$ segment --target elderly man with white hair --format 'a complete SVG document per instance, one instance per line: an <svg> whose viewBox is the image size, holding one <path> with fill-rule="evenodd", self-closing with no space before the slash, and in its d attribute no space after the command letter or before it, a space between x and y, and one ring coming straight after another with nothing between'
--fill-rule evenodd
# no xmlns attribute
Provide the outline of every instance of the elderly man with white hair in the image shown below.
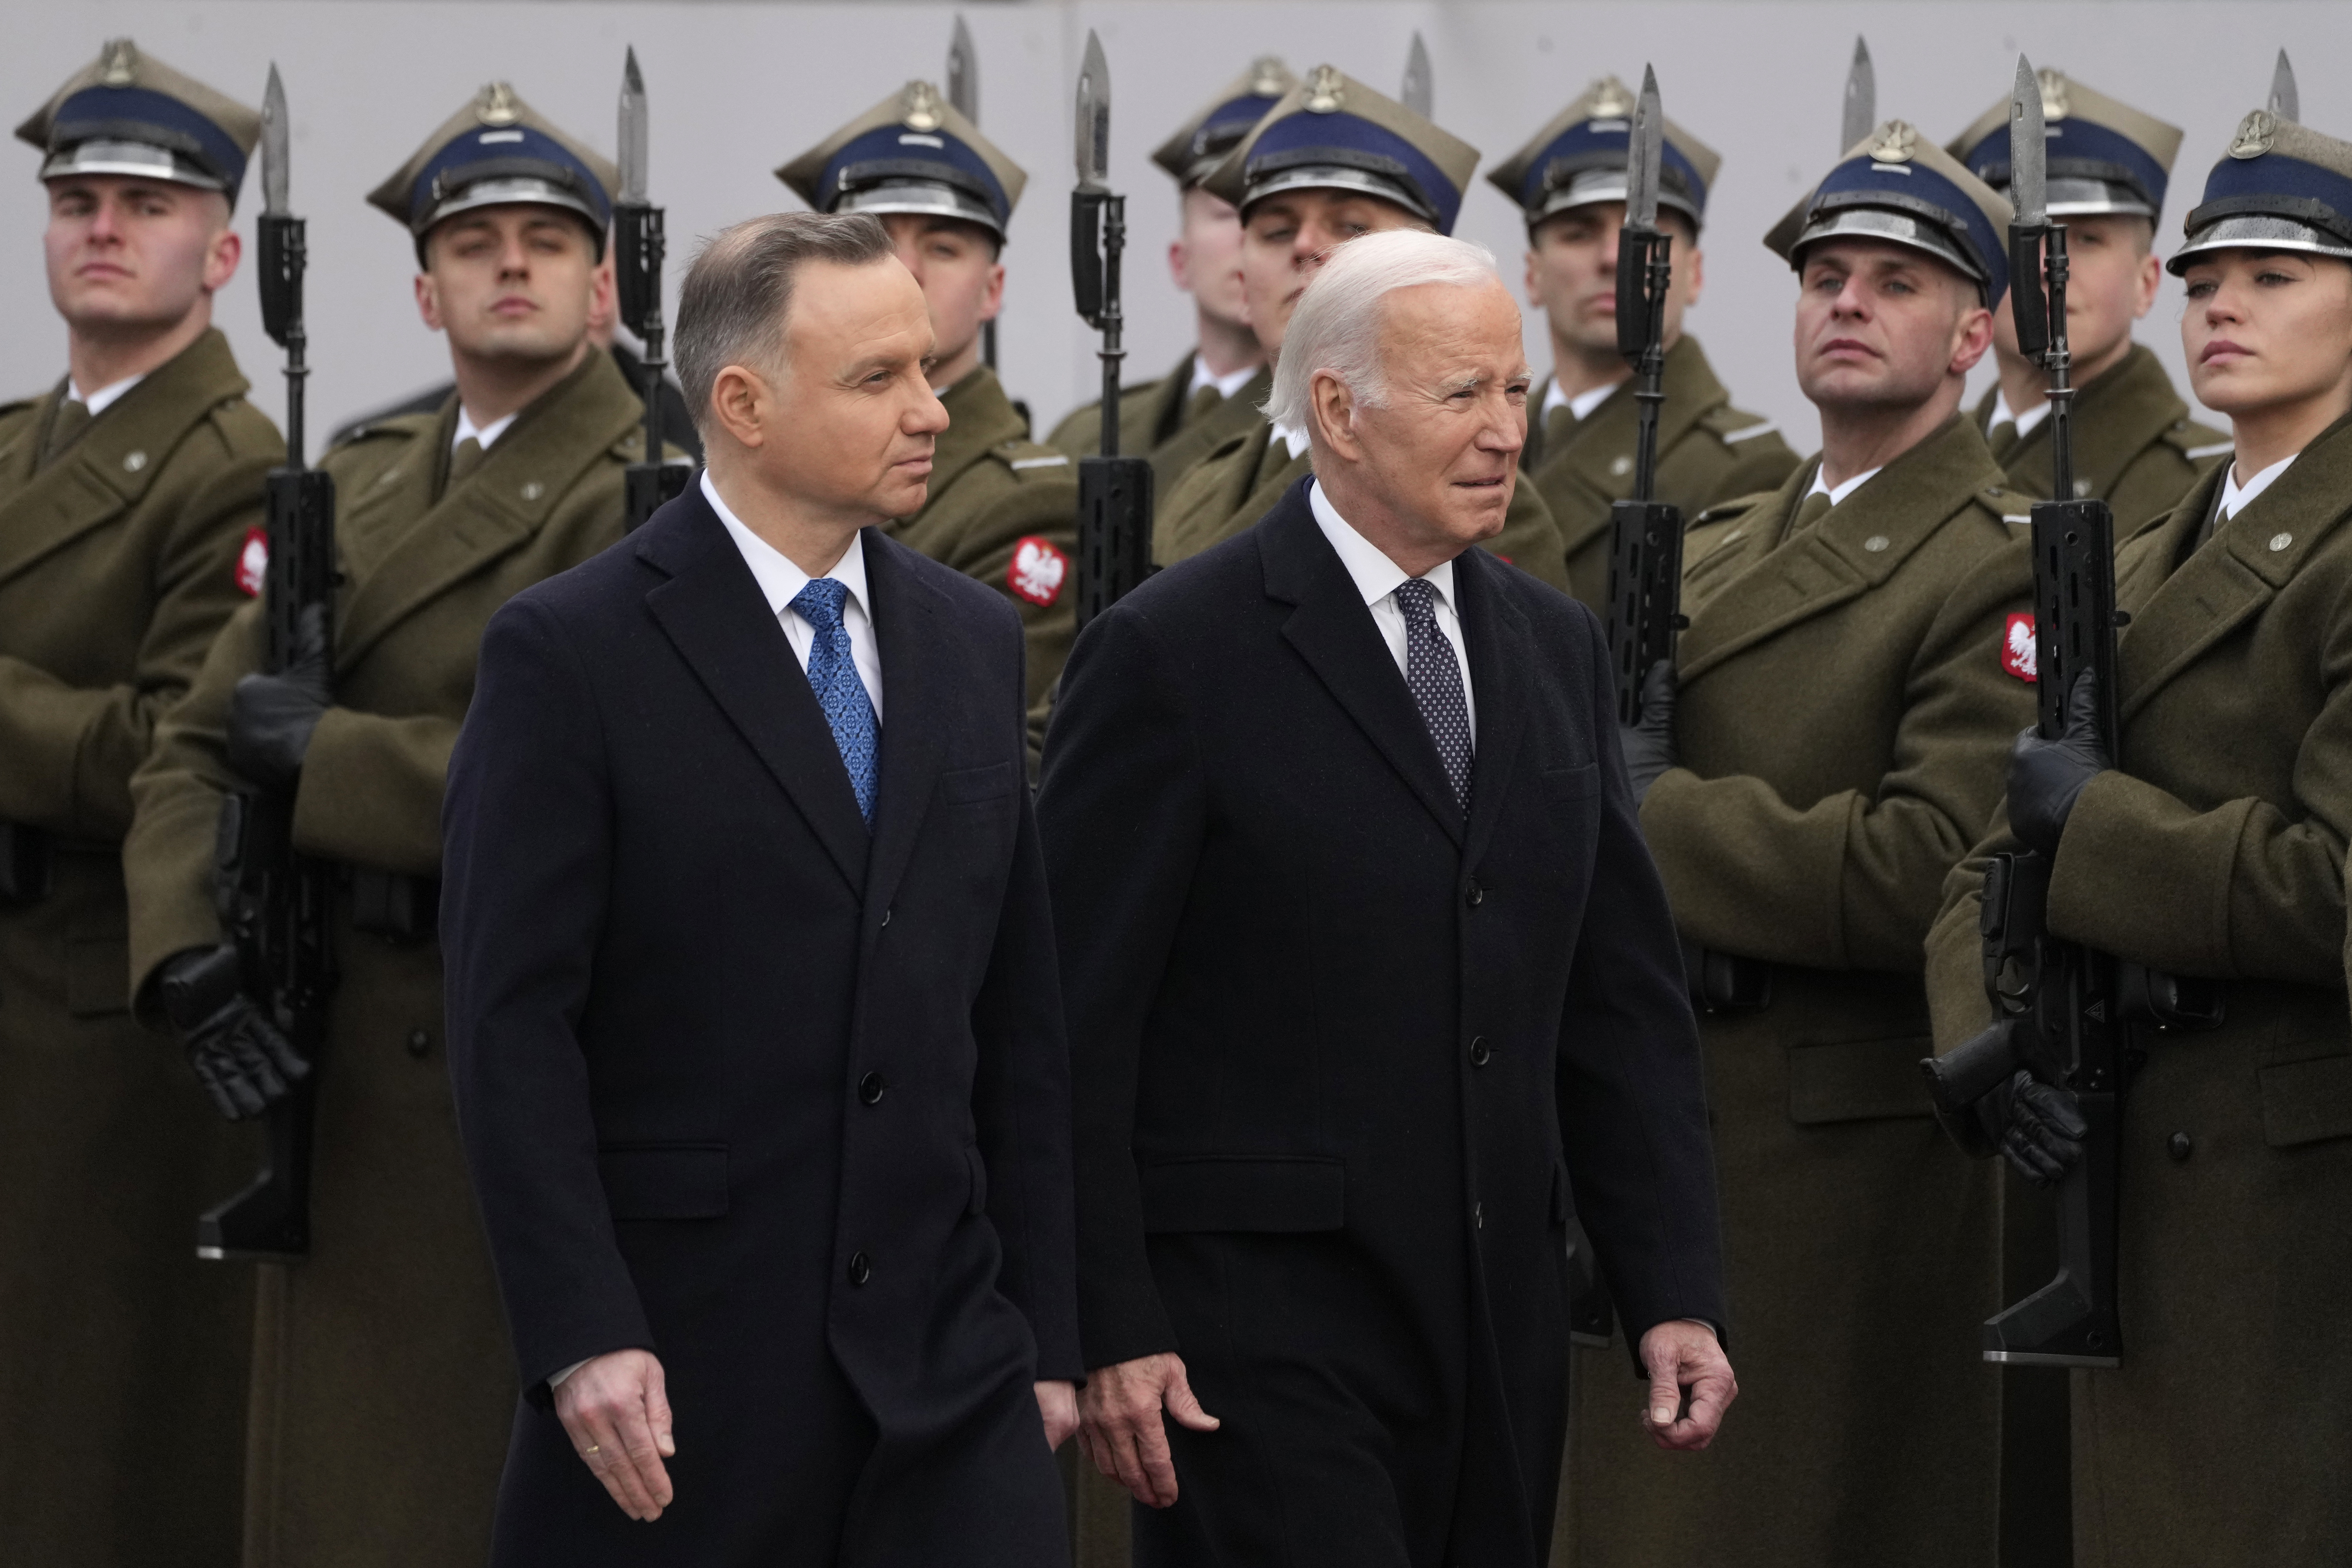
<svg viewBox="0 0 2352 1568"><path fill-rule="evenodd" d="M1072 657L1046 752L1039 814L1062 956L1076 1122L1083 1444L1136 1498L1139 1563L1531 1568L1547 1558L1564 1427L1570 1194L1599 1250L1649 1382L1642 1416L1662 1448L1704 1448L1736 1392L1724 1353L1717 1205L1694 1024L1664 895L1642 840L1620 754L1604 639L1587 609L1475 548L1502 527L1525 432L1526 368L1517 308L1484 249L1428 233L1398 230L1341 246L1307 288L1292 319L1269 413L1310 432L1314 468L1252 530L1160 574L1088 626Z"/></svg>

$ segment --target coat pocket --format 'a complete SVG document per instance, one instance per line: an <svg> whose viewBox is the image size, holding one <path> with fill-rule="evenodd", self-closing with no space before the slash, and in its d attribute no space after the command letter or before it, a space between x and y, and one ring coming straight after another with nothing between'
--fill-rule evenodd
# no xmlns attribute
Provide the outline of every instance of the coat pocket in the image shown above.
<svg viewBox="0 0 2352 1568"><path fill-rule="evenodd" d="M65 991L68 1012L74 1017L97 1017L127 1012L129 1008L129 961L126 937L121 934L68 936L65 945Z"/></svg>
<svg viewBox="0 0 2352 1568"><path fill-rule="evenodd" d="M951 803L966 803L997 799L1013 793L1013 768L1009 760L979 767L948 770L940 776L940 788L946 800Z"/></svg>
<svg viewBox="0 0 2352 1568"><path fill-rule="evenodd" d="M1809 1125L1867 1120L1930 1116L1932 1109L1917 1062L1934 1053L1931 1037L1903 1037L1882 1040L1794 1045L1789 1049L1789 1114L1793 1123Z"/></svg>
<svg viewBox="0 0 2352 1568"><path fill-rule="evenodd" d="M1600 792L1600 772L1598 763L1585 763L1568 767L1543 768L1540 776L1543 791L1548 800L1556 804L1566 804L1591 798Z"/></svg>
<svg viewBox="0 0 2352 1568"><path fill-rule="evenodd" d="M2338 1053L2304 1061L2271 1064L2258 1069L2265 1142L2272 1147L2290 1147L2352 1135L2352 1055Z"/></svg>
<svg viewBox="0 0 2352 1568"><path fill-rule="evenodd" d="M608 1146L598 1151L599 1175L614 1220L674 1220L719 1218L729 1213L730 1197L727 1146L720 1144L663 1144Z"/></svg>
<svg viewBox="0 0 2352 1568"><path fill-rule="evenodd" d="M1345 1169L1339 1159L1307 1156L1208 1155L1145 1164L1139 1175L1145 1230L1156 1233L1197 1232L1302 1233L1339 1230L1345 1220Z"/></svg>

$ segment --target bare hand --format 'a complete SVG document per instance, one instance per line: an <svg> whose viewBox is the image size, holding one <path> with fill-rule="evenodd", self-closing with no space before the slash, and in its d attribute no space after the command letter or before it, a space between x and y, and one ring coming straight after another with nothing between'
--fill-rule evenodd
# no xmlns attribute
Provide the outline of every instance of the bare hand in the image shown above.
<svg viewBox="0 0 2352 1568"><path fill-rule="evenodd" d="M1050 1450L1057 1450L1079 1427L1079 1418L1075 1384L1067 1380L1036 1381L1034 1387Z"/></svg>
<svg viewBox="0 0 2352 1568"><path fill-rule="evenodd" d="M555 1409L578 1454L625 1514L635 1521L652 1521L674 1499L674 1491L662 1460L676 1454L663 1367L655 1356L642 1350L625 1350L593 1357L563 1380L554 1390Z"/></svg>
<svg viewBox="0 0 2352 1568"><path fill-rule="evenodd" d="M1641 1419L1659 1448L1672 1450L1698 1451L1709 1446L1738 1391L1736 1377L1712 1328L1696 1322L1679 1320L1656 1323L1643 1335L1640 1347L1642 1362L1650 1374L1650 1390ZM1689 1393L1687 1414L1681 1412L1685 1390Z"/></svg>
<svg viewBox="0 0 2352 1568"><path fill-rule="evenodd" d="M1216 1431L1222 1423L1203 1410L1191 1389L1184 1364L1176 1354L1161 1353L1091 1371L1080 1398L1082 1450L1100 1472L1118 1481L1139 1500L1155 1508L1168 1508L1177 1500L1178 1486L1161 1412L1192 1431Z"/></svg>

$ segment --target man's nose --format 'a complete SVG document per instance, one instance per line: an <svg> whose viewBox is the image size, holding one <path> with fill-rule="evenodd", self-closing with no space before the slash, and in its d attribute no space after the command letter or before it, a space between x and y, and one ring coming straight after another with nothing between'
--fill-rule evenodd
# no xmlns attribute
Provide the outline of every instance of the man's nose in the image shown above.
<svg viewBox="0 0 2352 1568"><path fill-rule="evenodd" d="M113 198L110 196L94 204L86 236L94 241L119 241L122 236L121 214Z"/></svg>
<svg viewBox="0 0 2352 1568"><path fill-rule="evenodd" d="M1507 397L1497 397L1491 402L1475 441L1478 449L1507 455L1519 452L1525 445L1528 413L1524 405L1513 404Z"/></svg>
<svg viewBox="0 0 2352 1568"><path fill-rule="evenodd" d="M949 428L950 421L943 402L925 383L921 390L921 395L914 399L907 417L902 422L902 431L910 435L937 434Z"/></svg>

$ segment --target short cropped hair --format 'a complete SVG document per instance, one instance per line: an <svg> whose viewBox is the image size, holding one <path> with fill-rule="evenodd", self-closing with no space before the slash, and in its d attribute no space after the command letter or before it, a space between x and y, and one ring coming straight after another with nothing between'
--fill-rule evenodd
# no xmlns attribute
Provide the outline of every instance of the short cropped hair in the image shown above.
<svg viewBox="0 0 2352 1568"><path fill-rule="evenodd" d="M784 324L799 269L813 261L854 267L875 264L895 254L883 225L870 214L782 213L747 220L709 237L700 246L681 287L674 343L677 370L691 416L704 434L717 375L730 363L772 368L781 365Z"/></svg>
<svg viewBox="0 0 2352 1568"><path fill-rule="evenodd" d="M1374 408L1386 406L1389 388L1380 367L1381 301L1393 289L1436 284L1475 288L1500 281L1492 252L1475 243L1417 229L1396 229L1369 234L1338 246L1306 288L1286 329L1265 413L1273 422L1298 431L1309 428L1310 383L1317 371L1330 371L1343 382L1359 402Z"/></svg>

